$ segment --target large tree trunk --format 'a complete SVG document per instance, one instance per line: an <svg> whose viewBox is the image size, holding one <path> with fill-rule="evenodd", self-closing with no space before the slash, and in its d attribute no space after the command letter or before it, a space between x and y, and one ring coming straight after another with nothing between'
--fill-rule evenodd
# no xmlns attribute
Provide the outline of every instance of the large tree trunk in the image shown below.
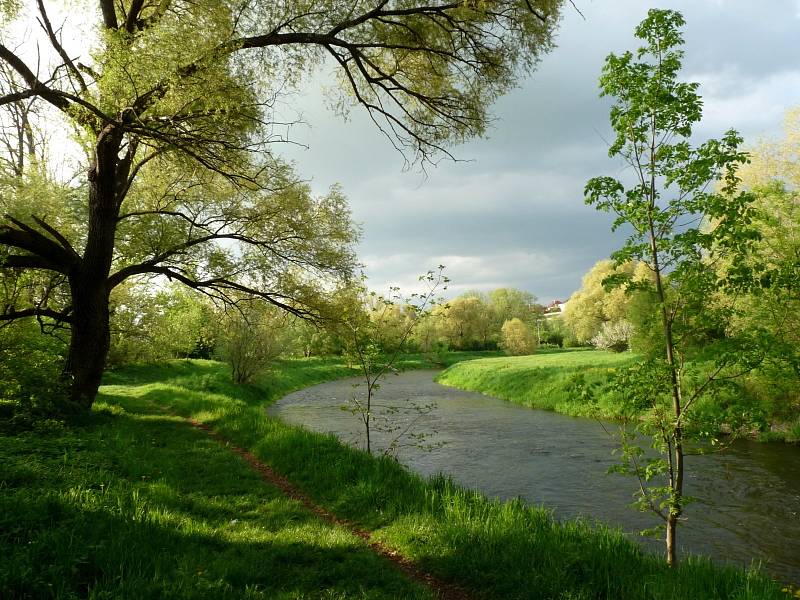
<svg viewBox="0 0 800 600"><path fill-rule="evenodd" d="M99 281L87 281L79 277L72 284L72 298L74 307L67 372L71 379L71 401L84 410L90 409L97 394L110 344L109 321L109 298L105 277Z"/></svg>
<svg viewBox="0 0 800 600"><path fill-rule="evenodd" d="M70 284L73 306L72 331L66 373L71 377L71 400L78 406L86 410L90 409L98 391L110 345L109 314L109 294L108 279L113 258L115 236L119 207L118 194L127 176L127 168L119 169L119 150L123 135L114 126L109 125L99 134L96 146L95 162L89 172L89 218L86 245L82 259L74 272L70 274Z"/></svg>

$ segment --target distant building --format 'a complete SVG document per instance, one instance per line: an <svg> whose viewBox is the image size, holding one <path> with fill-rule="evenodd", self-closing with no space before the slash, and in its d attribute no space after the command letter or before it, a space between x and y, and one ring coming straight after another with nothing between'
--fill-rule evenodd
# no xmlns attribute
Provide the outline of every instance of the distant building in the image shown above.
<svg viewBox="0 0 800 600"><path fill-rule="evenodd" d="M546 306L544 313L545 318L550 318L555 317L560 315L564 312L567 302L567 301L555 300L550 303Z"/></svg>

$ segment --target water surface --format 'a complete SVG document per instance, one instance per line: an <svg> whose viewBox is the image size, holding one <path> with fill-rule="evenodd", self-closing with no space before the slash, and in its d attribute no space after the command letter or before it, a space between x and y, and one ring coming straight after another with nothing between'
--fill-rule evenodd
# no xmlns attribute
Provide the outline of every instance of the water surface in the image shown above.
<svg viewBox="0 0 800 600"><path fill-rule="evenodd" d="M628 508L635 494L635 479L620 475L607 475L615 443L598 422L528 408L472 392L465 392L434 383L434 371L414 371L387 377L376 394L376 403L401 409L391 419L403 428L416 418L411 431L432 433L426 442L444 444L431 452L413 446L399 448L398 457L403 464L425 476L444 472L464 486L480 490L487 495L505 499L517 497L551 508L558 518L581 516L619 527L652 550L662 552L661 544L640 537L636 532L657 525L656 517ZM760 559L768 570L783 581L800 583L800 447L740 441L721 454L687 457L686 493L697 500L686 508L687 521L679 526L678 539L681 551L710 555L717 561L745 566ZM363 446L363 427L357 416L340 409L360 388L353 387L360 381L356 378L322 384L290 394L268 409L270 414L317 431L335 434L348 443ZM382 449L394 435L373 431L373 448ZM423 416L409 406L435 404L436 408ZM377 407L378 428L385 408Z"/></svg>

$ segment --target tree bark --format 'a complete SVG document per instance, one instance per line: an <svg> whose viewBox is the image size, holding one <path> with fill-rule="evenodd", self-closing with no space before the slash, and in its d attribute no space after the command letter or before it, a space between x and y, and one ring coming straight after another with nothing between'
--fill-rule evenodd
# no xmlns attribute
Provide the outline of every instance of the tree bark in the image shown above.
<svg viewBox="0 0 800 600"><path fill-rule="evenodd" d="M90 410L97 394L110 345L109 318L109 296L105 280L90 281L83 277L76 277L71 287L74 308L69 351L65 374L71 379L70 399L78 408Z"/></svg>
<svg viewBox="0 0 800 600"><path fill-rule="evenodd" d="M678 515L674 514L670 512L667 517L666 530L666 546L667 554L666 559L669 566L673 566L677 565L677 531Z"/></svg>
<svg viewBox="0 0 800 600"><path fill-rule="evenodd" d="M109 314L109 297L110 291L108 282L113 256L119 204L117 196L127 175L126 169L119 170L120 161L118 156L123 134L110 124L100 133L95 149L95 161L88 174L89 184L89 217L86 246L82 258L70 274L69 279L73 304L73 316L69 354L65 371L71 379L71 399L79 408L90 410L97 394L110 345Z"/></svg>

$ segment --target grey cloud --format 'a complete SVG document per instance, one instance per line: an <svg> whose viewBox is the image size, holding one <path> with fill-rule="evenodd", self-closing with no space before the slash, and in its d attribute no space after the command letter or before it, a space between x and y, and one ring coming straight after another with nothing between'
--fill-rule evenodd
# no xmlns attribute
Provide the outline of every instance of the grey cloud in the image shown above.
<svg viewBox="0 0 800 600"><path fill-rule="evenodd" d="M590 266L620 245L621 235L609 232L610 218L583 205L582 190L589 177L603 174L622 175L621 165L607 157L609 99L599 99L597 81L606 54L635 48L633 29L654 3L637 0L576 0L586 19L567 6L555 51L544 58L535 75L495 105L496 120L487 139L473 141L453 150L468 163L443 163L425 176L416 171L404 172L402 159L364 114L355 110L346 123L328 111L319 89L329 80L323 75L314 76L305 94L292 99L289 109L301 112L312 126L296 128L292 134L311 149L287 148L287 156L296 160L300 174L311 178L315 189L322 190L339 181L349 197L355 219L363 223L365 232L360 251L372 283L379 289L391 282L412 285L418 273L456 256L451 273L457 290L511 285L532 291L545 301L570 295ZM716 135L733 126L749 139L779 131L783 108L800 102L800 74L796 46L800 33L797 2L782 0L767 4L740 0L684 0L658 3L682 11L686 19L685 76L702 83L707 117L698 129L698 139Z"/></svg>

